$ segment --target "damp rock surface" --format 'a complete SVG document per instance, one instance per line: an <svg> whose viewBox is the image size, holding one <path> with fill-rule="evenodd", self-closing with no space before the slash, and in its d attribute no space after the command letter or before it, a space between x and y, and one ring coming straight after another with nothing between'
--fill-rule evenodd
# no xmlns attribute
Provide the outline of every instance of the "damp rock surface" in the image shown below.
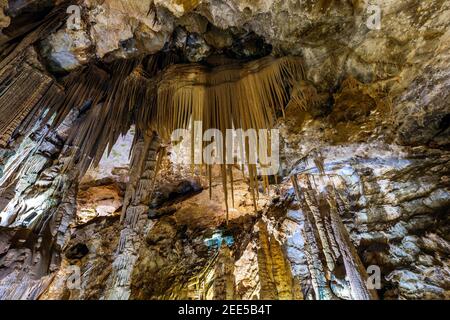
<svg viewBox="0 0 450 320"><path fill-rule="evenodd" d="M0 1L0 274L0 299L287 299L291 300L412 299L450 299L450 104L450 5L448 1L377 1L382 16L377 27L366 1L239 0L80 0L80 25L67 25L68 15L60 1ZM194 166L176 161L190 157L191 147L184 148L180 157L166 137L174 123L189 126L193 101L205 101L201 115L214 124L235 121L265 123L264 115L274 113L270 125L280 133L280 166L277 176L263 177L236 166ZM81 279L76 288L66 285L74 277Z"/></svg>

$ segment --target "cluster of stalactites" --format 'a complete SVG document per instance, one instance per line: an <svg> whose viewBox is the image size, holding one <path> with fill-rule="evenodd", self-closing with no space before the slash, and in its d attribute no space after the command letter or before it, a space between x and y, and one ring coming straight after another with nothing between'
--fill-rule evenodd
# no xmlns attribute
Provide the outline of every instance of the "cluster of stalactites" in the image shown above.
<svg viewBox="0 0 450 320"><path fill-rule="evenodd" d="M106 149L110 152L117 139L128 131L131 125L136 125L136 139L152 132L156 132L169 143L173 130L190 128L194 121L202 121L202 130L217 129L224 133L228 129L268 129L272 127L277 115L284 115L284 108L288 104L292 90L304 77L301 61L294 57L273 58L269 57L246 63L239 63L212 68L197 64L174 64L177 57L166 53L126 60L119 60L107 65L89 65L67 76L59 83L52 77L28 65L22 52L0 71L2 94L0 98L0 113L7 115L0 124L0 143L5 146L17 130L29 126L33 119L43 117L42 123L49 123L53 127L59 126L72 109L78 108L81 116L73 127L67 143L75 148L66 166L70 167L77 166L82 175L91 165L97 166ZM228 211L228 192L227 183L234 184L230 165L221 165L226 206ZM258 186L256 165L251 164L247 169L255 206ZM16 106L9 112L11 101Z"/></svg>

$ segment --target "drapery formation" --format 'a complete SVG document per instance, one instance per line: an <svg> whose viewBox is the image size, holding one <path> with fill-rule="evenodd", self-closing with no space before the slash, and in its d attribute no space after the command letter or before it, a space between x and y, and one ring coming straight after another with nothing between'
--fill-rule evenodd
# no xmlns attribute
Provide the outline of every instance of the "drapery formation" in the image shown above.
<svg viewBox="0 0 450 320"><path fill-rule="evenodd" d="M258 60L243 64L234 64L210 68L195 64L170 66L162 75L162 79L157 86L157 99L155 128L160 128L160 134L168 141L173 131L179 128L194 128L194 123L200 121L202 125L202 134L209 129L217 129L223 134L229 129L256 130L272 128L277 115L284 115L284 108L290 99L290 94L295 85L304 77L301 60L294 57L286 57L278 59L268 57ZM227 146L224 138L222 150L216 154L220 158L222 182L225 198L226 207L228 212L228 181L233 191L233 184L232 165L226 162ZM249 141L238 141L245 154L243 158L247 162L248 178L255 208L258 189L257 168L255 163L249 163ZM191 164L194 164L194 133L192 129L191 144ZM211 164L206 165L210 183L211 185ZM264 186L268 189L268 178L264 176ZM264 147L270 150L270 140Z"/></svg>
<svg viewBox="0 0 450 320"><path fill-rule="evenodd" d="M300 58L290 57L279 58L267 57L249 63L228 65L211 68L196 64L176 65L169 67L164 73L157 89L157 108L156 125L163 128L161 133L163 137L170 138L172 131L178 128L187 128L192 121L203 121L205 129L216 128L220 130L236 128L249 129L268 129L273 125L276 114L280 112L284 113L284 106L290 101L290 92L296 83L304 77Z"/></svg>
<svg viewBox="0 0 450 320"><path fill-rule="evenodd" d="M64 22L68 1L62 1L62 3L53 10L41 21L32 23L16 30L10 30L9 36L3 37L0 41L0 113L2 117L0 121L0 147L4 148L8 145L8 141L16 134L30 130L33 123L42 111L42 103L51 97L57 97L59 92L60 87L52 77L38 70L32 66L26 61L34 44L59 28Z"/></svg>
<svg viewBox="0 0 450 320"><path fill-rule="evenodd" d="M0 90L0 112L2 116L0 119L0 147L5 147L16 129L20 127L28 127L33 117L37 110L34 108L37 103L49 89L52 84L52 79L35 70L26 64L8 66L0 76L1 87ZM30 94L29 88L35 88Z"/></svg>

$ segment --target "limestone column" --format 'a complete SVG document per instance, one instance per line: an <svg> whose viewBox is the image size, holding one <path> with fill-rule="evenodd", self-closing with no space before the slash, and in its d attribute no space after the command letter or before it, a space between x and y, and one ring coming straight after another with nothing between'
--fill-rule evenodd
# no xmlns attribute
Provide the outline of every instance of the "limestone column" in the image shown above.
<svg viewBox="0 0 450 320"><path fill-rule="evenodd" d="M145 233L152 225L147 216L152 191L156 174L156 160L160 142L159 138L156 135L150 134L138 140L134 147L131 164L130 181L127 188L124 201L121 219L123 226L120 235L118 247L116 251L111 273L103 299L120 300L126 300L130 297L131 291L131 284L133 268L137 260L140 247Z"/></svg>

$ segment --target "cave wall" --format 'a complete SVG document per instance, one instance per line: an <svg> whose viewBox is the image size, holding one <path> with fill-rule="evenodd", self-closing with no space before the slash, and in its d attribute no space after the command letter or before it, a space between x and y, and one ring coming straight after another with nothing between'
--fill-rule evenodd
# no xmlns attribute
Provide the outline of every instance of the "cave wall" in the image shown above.
<svg viewBox="0 0 450 320"><path fill-rule="evenodd" d="M23 92L14 118L18 123L1 120L0 179L1 238L0 257L0 299L51 299L350 299L370 297L359 295L343 255L361 269L375 264L381 270L381 288L375 293L381 299L448 299L450 287L448 220L450 203L449 176L449 22L450 10L448 1L379 1L382 12L381 30L370 30L363 24L368 14L362 1L290 1L272 0L248 1L151 1L81 1L83 15L78 31L60 27L36 41L21 64L21 81L40 82L42 94L55 83L52 75L72 71L99 59L104 62L167 50L179 53L183 62L221 63L225 60L250 60L266 55L300 55L308 78L297 86L292 94L308 93L309 101L304 111L288 105L286 118L277 123L283 140L281 182L257 200L260 210L254 212L250 193L243 179L235 185L236 208L231 211L228 227L219 178L215 182L210 201L207 183L169 169L161 173L153 191L157 146L143 139L133 151L135 163L127 161L132 138L117 143L118 159L111 155L81 178L72 163L72 148L67 131L85 121L82 106L70 113L57 128L51 128L29 113L33 98ZM50 9L40 1L0 3L0 45L19 39L15 26L30 13L43 14ZM296 194L290 175L309 180L317 200L314 219L308 220L308 210ZM337 236L331 224L326 188L331 184L336 190L333 202L344 227ZM335 248L338 237L347 237L345 254ZM79 272L81 283L73 290L66 282ZM315 252L311 240L319 240Z"/></svg>

